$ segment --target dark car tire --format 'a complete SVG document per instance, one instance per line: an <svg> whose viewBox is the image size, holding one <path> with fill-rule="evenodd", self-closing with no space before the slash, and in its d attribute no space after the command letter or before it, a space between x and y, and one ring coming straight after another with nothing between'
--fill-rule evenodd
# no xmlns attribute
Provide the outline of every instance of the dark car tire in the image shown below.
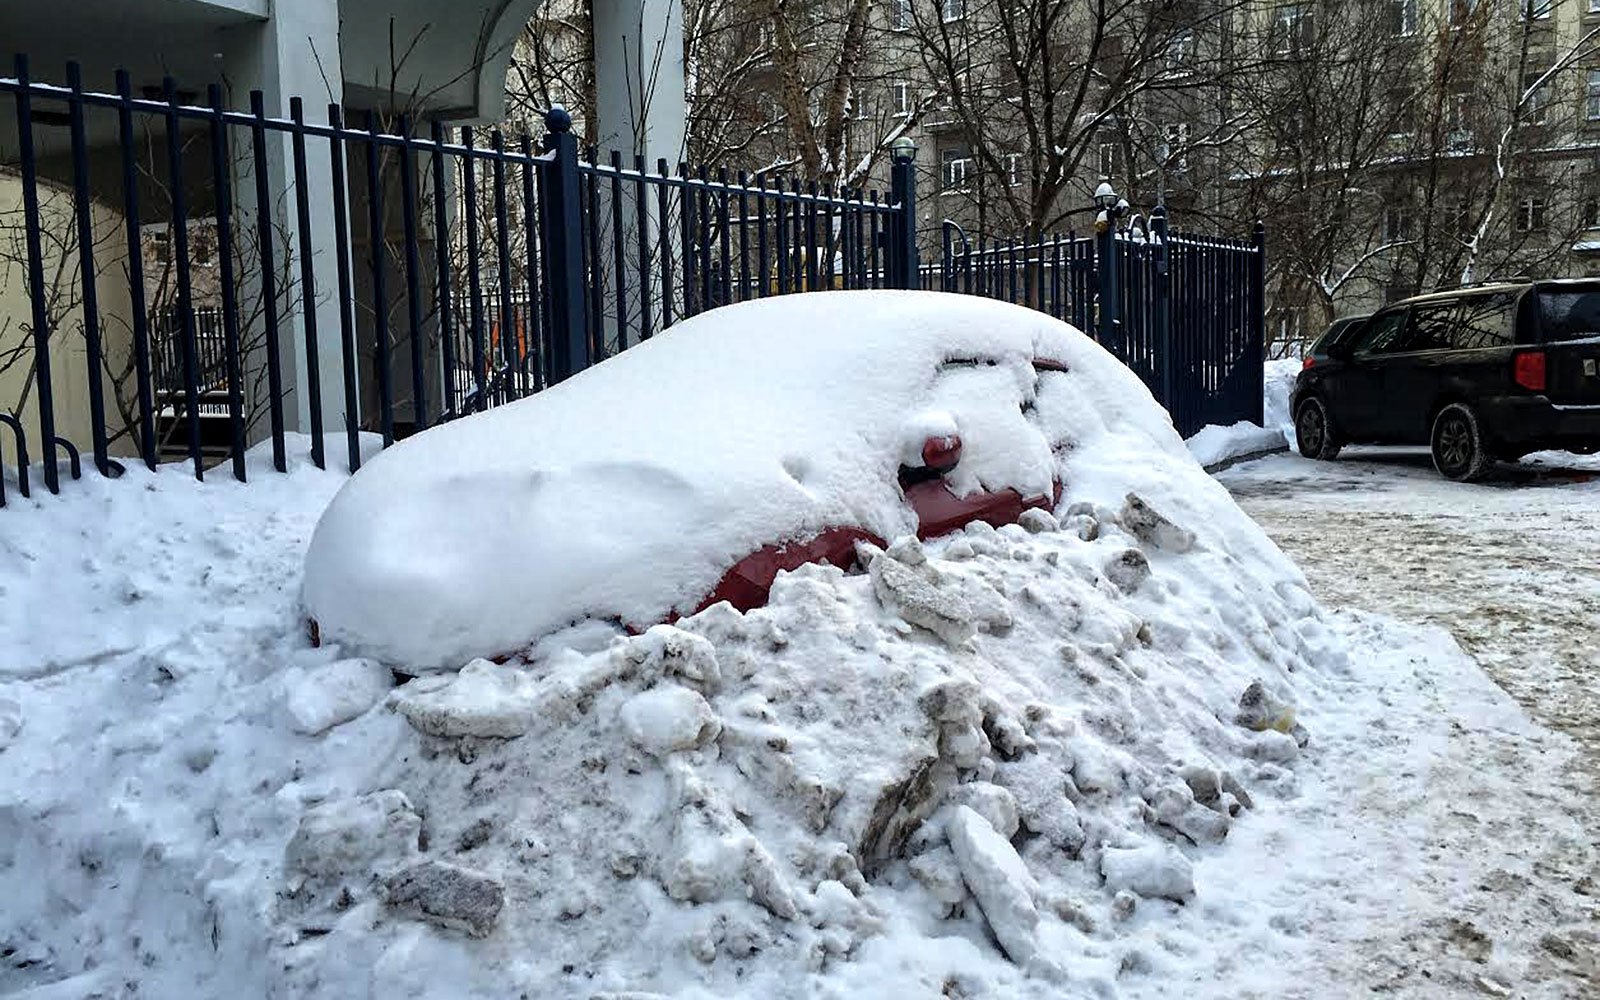
<svg viewBox="0 0 1600 1000"><path fill-rule="evenodd" d="M1436 470L1447 479L1459 482L1469 482L1482 479L1492 468L1495 460L1489 444L1485 441L1478 418L1470 407L1462 403L1451 403L1442 408L1435 417L1430 434L1431 453Z"/></svg>
<svg viewBox="0 0 1600 1000"><path fill-rule="evenodd" d="M1343 445L1335 425L1325 403L1318 396L1310 396L1301 402L1296 412L1295 426L1296 444L1301 455L1310 459L1328 461L1337 457Z"/></svg>

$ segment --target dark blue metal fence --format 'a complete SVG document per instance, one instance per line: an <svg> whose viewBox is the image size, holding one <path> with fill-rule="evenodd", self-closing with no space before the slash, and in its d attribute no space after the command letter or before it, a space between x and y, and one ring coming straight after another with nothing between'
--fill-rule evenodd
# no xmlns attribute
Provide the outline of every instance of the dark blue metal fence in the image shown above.
<svg viewBox="0 0 1600 1000"><path fill-rule="evenodd" d="M434 126L420 137L405 116L347 125L339 105L328 106L326 124L310 124L296 99L287 119L267 118L260 93L251 95L250 112L228 111L215 85L202 106L184 102L170 79L159 97L134 95L124 72L112 94L85 91L77 66L69 67L66 88L33 82L22 57L0 88L15 104L27 245L31 392L39 440L32 453L16 401L0 400L25 495L31 456L54 493L60 454L78 476L77 448L56 427L87 425L95 466L108 476L121 472L113 447L154 467L165 457L182 456L198 478L219 458L243 481L247 447L269 440L275 468L286 470L286 432L291 423L310 433L312 461L325 467L324 432L344 435L347 468L360 467L359 433L378 432L386 445L408 433L534 393L691 315L730 302L828 288L940 288L1019 301L1088 329L1146 379L1185 431L1211 420L1260 418L1261 231L1253 245L1188 235L1088 238L947 244L937 268L918 265L914 164L897 155L888 192L845 190L635 160L578 150L565 111L552 112L543 141ZM75 320L54 312L41 232L44 195L66 192L76 224ZM126 344L107 351L108 328L96 300L109 256L129 293ZM55 390L65 337L83 345L86 414L61 409ZM69 122L71 171L52 188L34 141L39 122ZM147 286L145 224L155 221L167 232L159 290ZM90 159L91 123L115 134L116 171ZM122 216L110 245L95 226L96 205ZM288 166L274 175L267 154L276 142L292 148ZM331 229L331 247L312 236L318 225Z"/></svg>
<svg viewBox="0 0 1600 1000"><path fill-rule="evenodd" d="M1017 302L1047 313L1085 330L1135 372L1170 413L1176 428L1186 437L1207 424L1262 420L1264 230L1258 223L1251 242L1168 231L1165 210L1157 207L1146 225L1119 226L1115 220L1101 220L1096 234L1068 233L1033 239L1008 240L972 239L955 223L945 222L937 288Z"/></svg>

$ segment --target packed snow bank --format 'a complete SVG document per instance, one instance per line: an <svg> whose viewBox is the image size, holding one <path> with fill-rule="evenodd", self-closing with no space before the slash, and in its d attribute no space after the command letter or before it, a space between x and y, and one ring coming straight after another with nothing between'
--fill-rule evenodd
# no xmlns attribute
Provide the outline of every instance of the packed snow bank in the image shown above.
<svg viewBox="0 0 1600 1000"><path fill-rule="evenodd" d="M916 528L895 476L908 446L936 428L961 434L963 459L949 478L957 493L1014 488L1024 496L1049 495L1065 461L1068 488L1077 499L1117 506L1132 483L1120 469L1140 455L1161 455L1154 476L1184 452L1168 421L1135 376L1087 337L1040 312L971 296L896 292L841 292L810 295L803 308L777 298L712 310L530 399L433 429L393 447L360 471L334 501L317 529L305 567L304 602L324 638L353 652L413 668L455 668L476 656L500 656L581 618L610 618L639 628L694 609L733 563L764 545L805 538L829 527L858 527L887 541ZM1067 367L1065 372L1035 370L1036 359Z"/></svg>
<svg viewBox="0 0 1600 1000"><path fill-rule="evenodd" d="M1241 421L1230 426L1208 425L1186 440L1186 445L1197 462L1207 468L1242 457L1262 454L1284 448L1288 445L1281 430L1275 427L1264 427L1247 421Z"/></svg>

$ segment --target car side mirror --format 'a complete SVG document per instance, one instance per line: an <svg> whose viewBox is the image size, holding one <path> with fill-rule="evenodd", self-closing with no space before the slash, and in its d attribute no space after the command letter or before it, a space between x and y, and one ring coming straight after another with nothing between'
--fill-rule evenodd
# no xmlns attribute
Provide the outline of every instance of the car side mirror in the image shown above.
<svg viewBox="0 0 1600 1000"><path fill-rule="evenodd" d="M921 456L924 468L938 475L943 475L953 470L959 463L961 457L962 445L960 437L955 435L931 436L926 439L921 450Z"/></svg>

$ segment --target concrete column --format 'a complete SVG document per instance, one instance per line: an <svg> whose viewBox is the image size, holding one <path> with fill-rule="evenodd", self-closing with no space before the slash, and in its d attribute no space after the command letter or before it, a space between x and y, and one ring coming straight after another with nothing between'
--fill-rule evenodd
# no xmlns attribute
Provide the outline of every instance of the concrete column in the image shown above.
<svg viewBox="0 0 1600 1000"><path fill-rule="evenodd" d="M620 149L630 163L634 154L644 154L650 162L661 156L675 164L684 152L686 105L686 87L681 0L596 0L593 13L598 115L597 127L590 130L601 150Z"/></svg>
<svg viewBox="0 0 1600 1000"><path fill-rule="evenodd" d="M638 154L644 156L648 171L654 172L657 159L665 159L674 170L685 154L686 94L681 0L596 0L593 11L597 118L589 130L604 160L612 149L622 152L625 165L631 169ZM663 229L653 189L648 199L646 224L641 226L628 192L621 206L612 205L608 185L602 191L602 245L611 248L611 212L622 211L624 258L630 265L639 259L639 240L647 240L653 260L659 260L659 235ZM638 275L635 267L627 276L627 301L620 303L620 316L610 295L597 335L613 350L621 339L635 343L643 327L638 298ZM650 329L659 333L665 313L661 299L659 267L653 267ZM601 266L608 276L613 265L611 252L603 252ZM678 196L674 194L671 211L677 211ZM614 277L606 283L614 289Z"/></svg>
<svg viewBox="0 0 1600 1000"><path fill-rule="evenodd" d="M307 122L326 124L328 103L343 102L338 6L325 0L274 0L269 21L226 30L222 48L233 107L247 108L249 91L262 90L268 117L289 118L291 97L303 98ZM311 255L315 282L315 312L320 410L330 466L342 465L342 436L347 420L360 422L359 412L346 414L337 272L338 254L350 252L336 240L328 140L309 136L306 143ZM271 250L278 282L280 355L286 428L309 433L311 429L310 367L306 348L306 305L300 279L300 249L292 145L285 133L267 134L267 171L276 239ZM254 234L258 210L248 130L234 129L238 231ZM260 302L260 267L243 269L241 302ZM263 417L257 424L252 438L265 436L267 424ZM250 342L260 342L258 330L247 333Z"/></svg>

